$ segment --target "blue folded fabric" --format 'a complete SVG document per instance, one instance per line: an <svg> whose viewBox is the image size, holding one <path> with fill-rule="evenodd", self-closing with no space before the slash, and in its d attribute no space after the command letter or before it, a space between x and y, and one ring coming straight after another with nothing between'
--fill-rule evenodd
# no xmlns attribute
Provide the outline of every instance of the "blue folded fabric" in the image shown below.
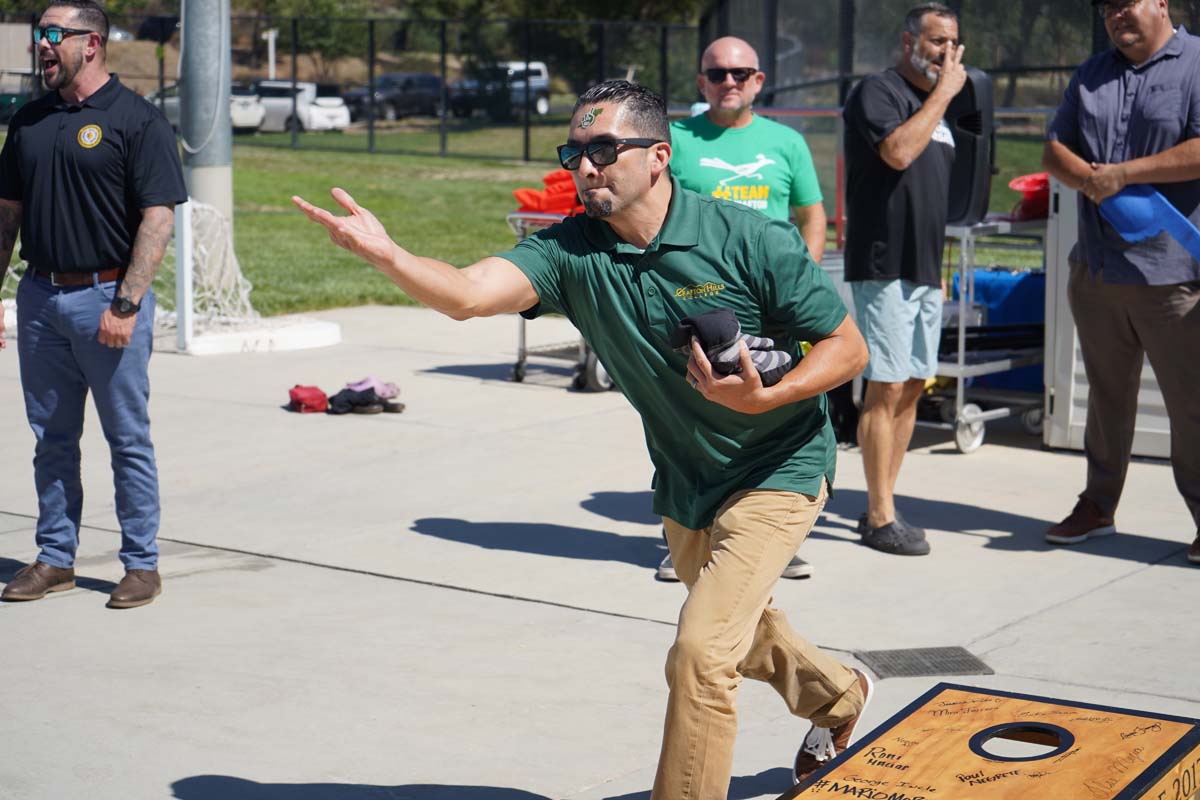
<svg viewBox="0 0 1200 800"><path fill-rule="evenodd" d="M1190 253L1192 257L1200 261L1200 230L1152 186L1145 184L1129 185L1116 194L1102 201L1099 207L1100 213L1113 227L1123 239L1129 242L1138 242L1165 231Z"/></svg>

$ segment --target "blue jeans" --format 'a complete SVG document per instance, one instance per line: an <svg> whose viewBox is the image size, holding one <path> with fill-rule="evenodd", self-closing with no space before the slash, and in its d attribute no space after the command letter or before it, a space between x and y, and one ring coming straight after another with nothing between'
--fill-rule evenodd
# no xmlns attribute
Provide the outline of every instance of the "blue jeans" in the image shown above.
<svg viewBox="0 0 1200 800"><path fill-rule="evenodd" d="M149 427L148 403L149 395L148 365L153 343L154 295L147 292L128 348L109 348L98 341L100 315L112 302L117 284L112 282L80 287L55 287L48 278L28 272L21 280L17 295L19 363L28 421L35 435L34 475L39 507L36 541L40 549L38 560L63 569L73 565L78 544L83 499L80 448L86 398L90 390L110 449L115 488L115 506L122 533L120 558L126 569L157 569L158 552L156 540L160 517L157 471Z"/></svg>

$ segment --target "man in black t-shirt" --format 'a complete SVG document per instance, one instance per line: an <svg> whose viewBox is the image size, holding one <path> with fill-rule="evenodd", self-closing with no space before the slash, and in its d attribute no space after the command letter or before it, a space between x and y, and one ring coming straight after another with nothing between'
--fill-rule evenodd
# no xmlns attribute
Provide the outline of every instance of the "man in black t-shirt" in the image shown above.
<svg viewBox="0 0 1200 800"><path fill-rule="evenodd" d="M868 489L868 510L858 525L865 544L886 553L923 556L931 551L923 530L906 523L895 510L894 492L899 470L914 428L917 402L927 380L936 373L942 310L941 254L948 209L949 178L954 157L954 141L942 115L966 82L956 14L947 6L930 2L912 8L906 16L901 56L895 67L864 78L851 93L844 108L847 205L845 276L853 291L858 322L870 349L866 391L858 431Z"/></svg>
<svg viewBox="0 0 1200 800"><path fill-rule="evenodd" d="M34 480L40 506L36 530L37 560L19 571L0 596L5 601L27 601L75 587L74 565L83 504L79 447L87 395L91 394L110 449L115 488L115 511L123 533L120 557L127 574L110 595L109 608L128 608L148 604L161 592L156 539L160 518L157 473L148 415L148 364L152 347L155 302L150 287L172 232L175 205L187 199L174 135L163 114L108 73L104 60L109 19L92 0L54 0L34 30L34 42L48 94L21 107L10 124L0 158L0 284L5 276L19 230L22 257L28 264L17 291L18 356L27 417L35 435ZM4 326L0 320L0 348L4 347Z"/></svg>

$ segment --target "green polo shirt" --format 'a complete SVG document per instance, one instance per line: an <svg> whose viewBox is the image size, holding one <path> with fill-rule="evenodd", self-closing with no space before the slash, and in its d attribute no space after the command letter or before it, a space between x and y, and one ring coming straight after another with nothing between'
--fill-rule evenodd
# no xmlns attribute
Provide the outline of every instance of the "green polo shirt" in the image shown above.
<svg viewBox="0 0 1200 800"><path fill-rule="evenodd" d="M742 414L705 399L685 381L687 357L670 349L669 335L682 318L723 306L735 312L744 333L768 337L799 359L799 341L818 341L842 323L848 312L826 274L811 259L794 225L684 189L672 178L672 201L663 227L644 252L622 241L605 221L578 215L537 233L498 256L513 262L532 281L540 303L522 314L529 318L552 312L562 313L574 323L642 418L648 450L655 469L654 511L694 530L709 526L722 502L736 491L755 488L777 489L817 495L823 477L833 483L836 449L824 394L759 415Z"/></svg>

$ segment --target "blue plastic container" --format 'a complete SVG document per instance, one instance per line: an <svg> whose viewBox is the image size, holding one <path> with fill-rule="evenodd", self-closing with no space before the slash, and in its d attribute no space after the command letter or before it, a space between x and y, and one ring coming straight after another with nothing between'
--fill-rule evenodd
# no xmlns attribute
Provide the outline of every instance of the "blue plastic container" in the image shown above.
<svg viewBox="0 0 1200 800"><path fill-rule="evenodd" d="M1044 271L1018 271L1005 268L976 268L974 272L975 288L975 301L986 308L986 325L1032 324L1045 322L1045 291L1046 275ZM1040 393L1044 392L1043 366L1039 364L975 378L972 385L976 387ZM959 274L955 273L953 280L952 298L956 302L959 296Z"/></svg>

